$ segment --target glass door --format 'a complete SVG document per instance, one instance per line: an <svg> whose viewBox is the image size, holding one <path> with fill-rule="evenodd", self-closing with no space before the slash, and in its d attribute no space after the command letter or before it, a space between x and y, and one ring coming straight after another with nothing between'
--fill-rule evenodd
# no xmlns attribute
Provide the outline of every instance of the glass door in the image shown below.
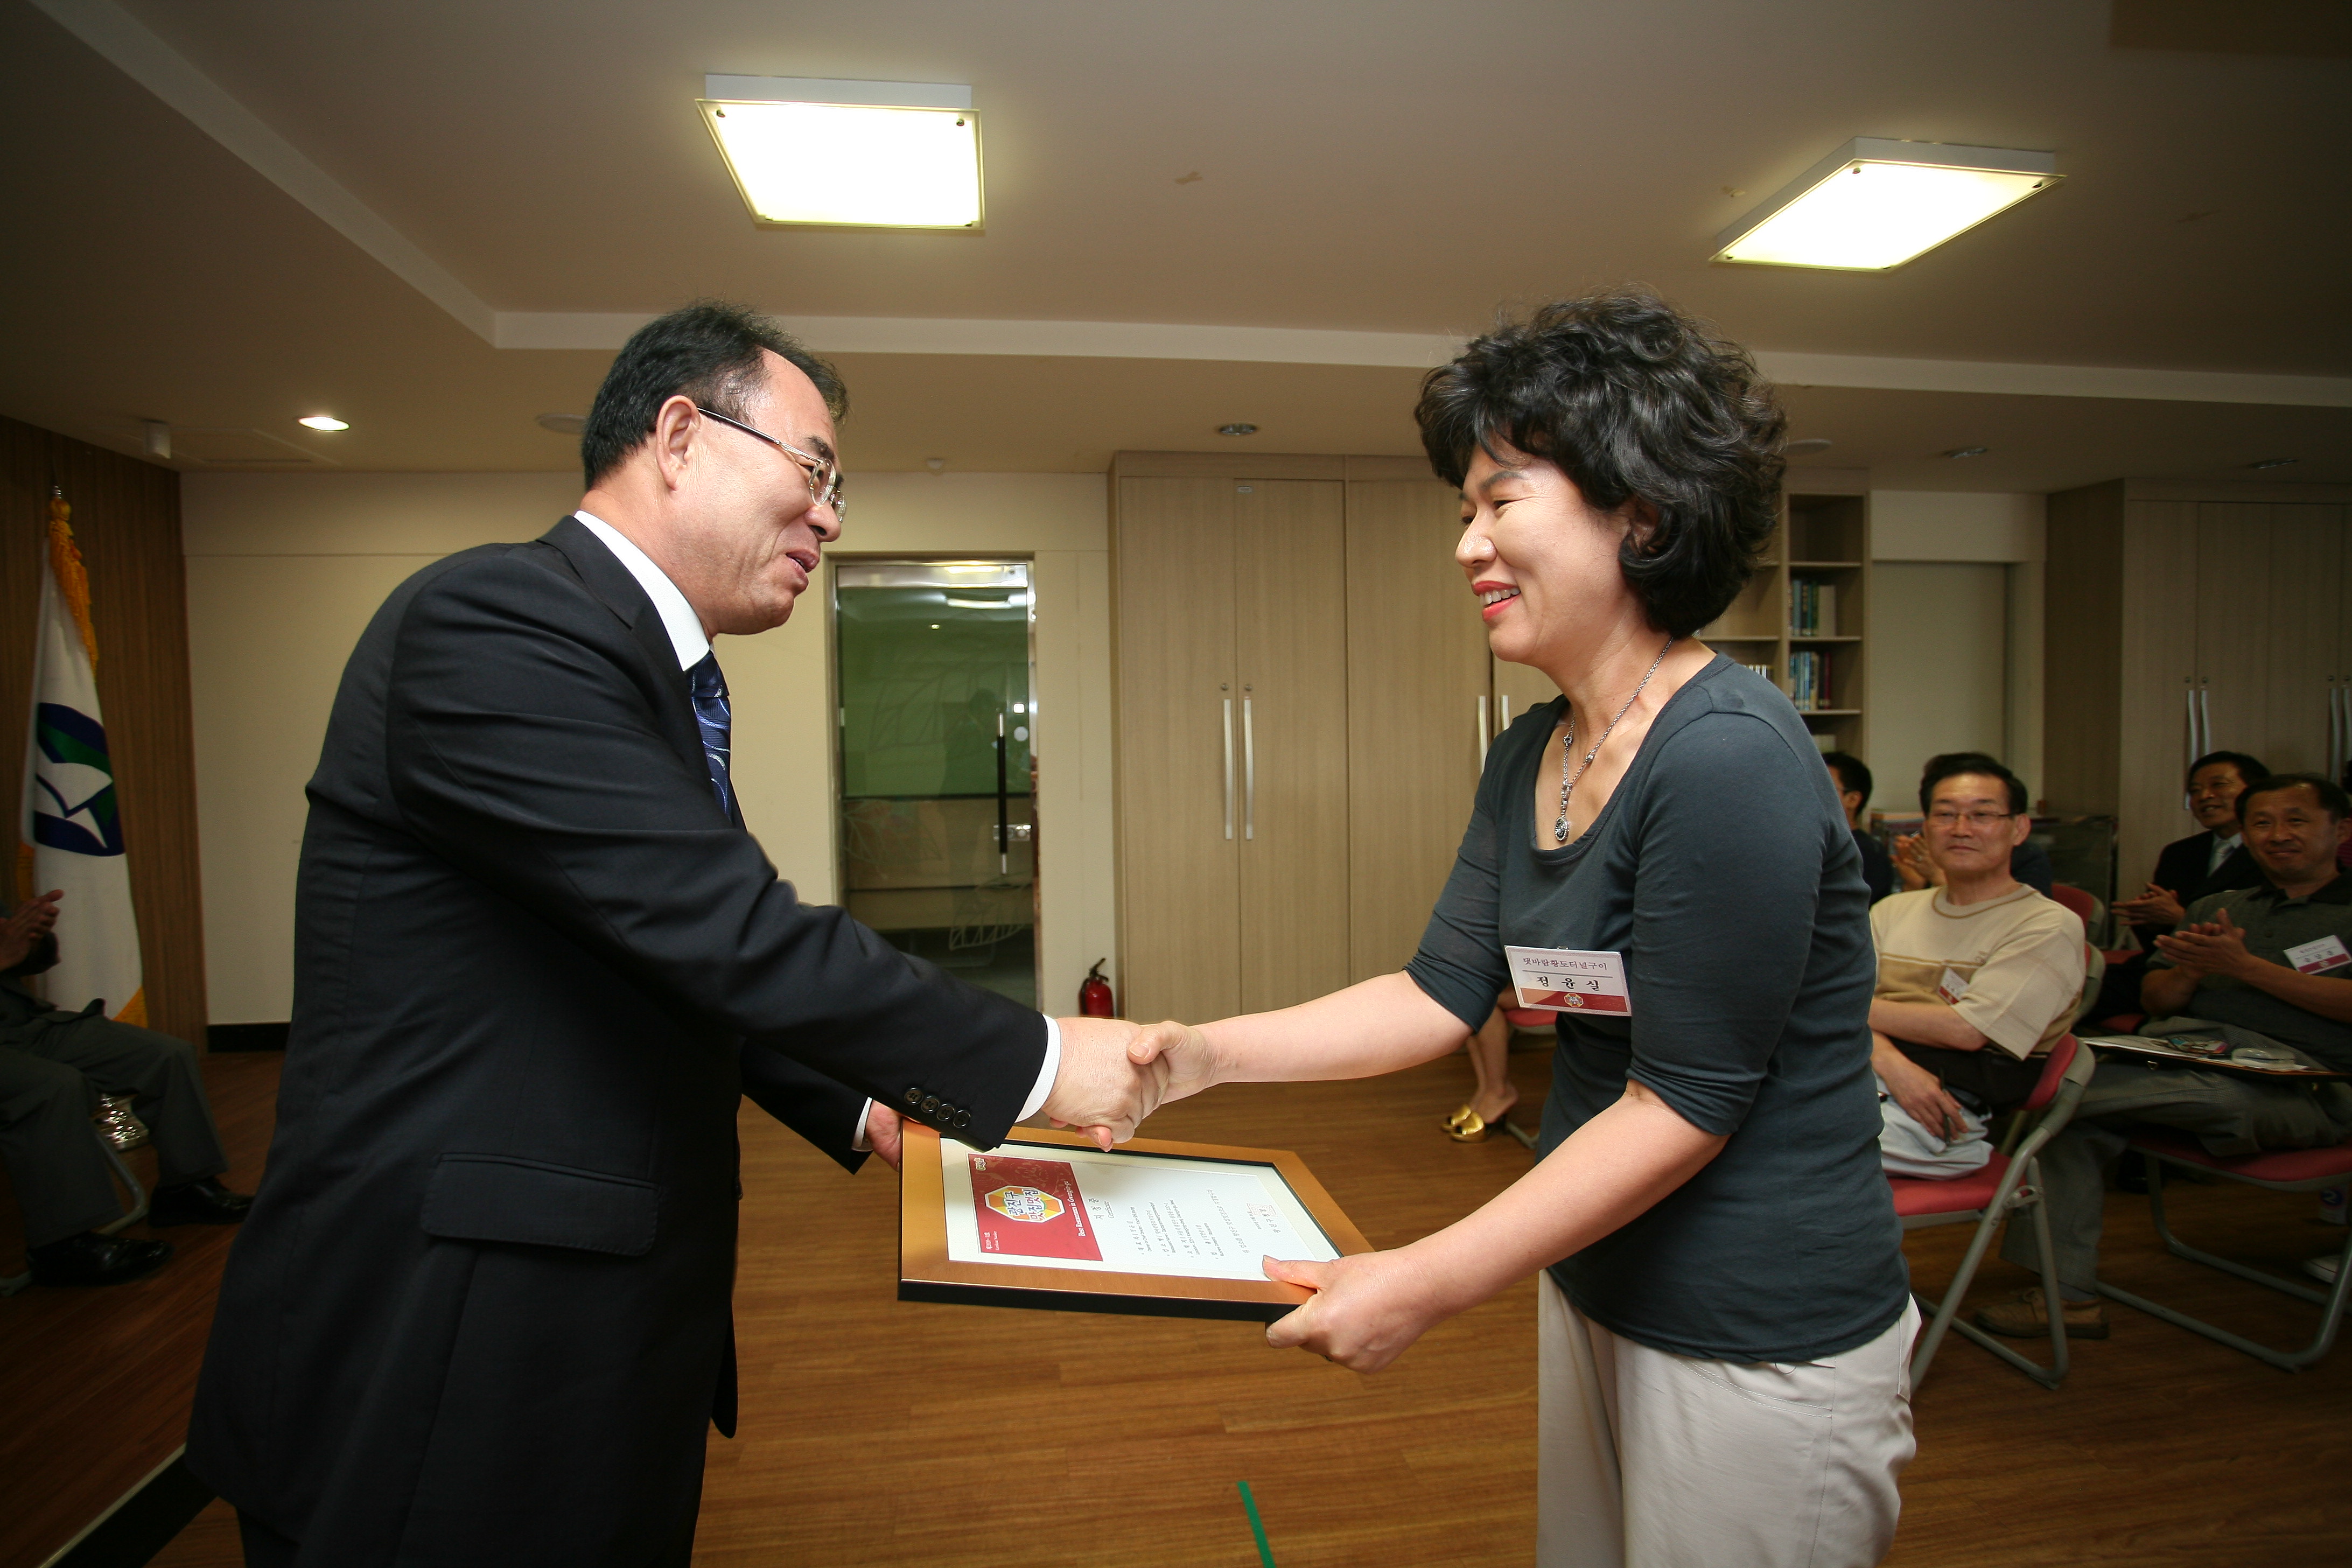
<svg viewBox="0 0 2352 1568"><path fill-rule="evenodd" d="M1030 1006L1038 1005L1031 570L1026 561L849 561L834 564L841 802L841 884L848 910L895 945Z"/></svg>

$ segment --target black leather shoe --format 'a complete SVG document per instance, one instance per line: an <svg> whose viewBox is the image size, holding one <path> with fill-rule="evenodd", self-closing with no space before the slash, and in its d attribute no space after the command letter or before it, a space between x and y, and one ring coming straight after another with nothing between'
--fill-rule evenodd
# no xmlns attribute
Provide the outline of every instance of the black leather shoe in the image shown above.
<svg viewBox="0 0 2352 1568"><path fill-rule="evenodd" d="M226 1188L215 1179L209 1177L155 1190L146 1222L153 1227L192 1224L235 1225L244 1220L253 1199Z"/></svg>
<svg viewBox="0 0 2352 1568"><path fill-rule="evenodd" d="M35 1282L53 1286L96 1286L123 1283L149 1273L174 1256L173 1247L166 1242L104 1236L85 1231L58 1242L27 1249Z"/></svg>

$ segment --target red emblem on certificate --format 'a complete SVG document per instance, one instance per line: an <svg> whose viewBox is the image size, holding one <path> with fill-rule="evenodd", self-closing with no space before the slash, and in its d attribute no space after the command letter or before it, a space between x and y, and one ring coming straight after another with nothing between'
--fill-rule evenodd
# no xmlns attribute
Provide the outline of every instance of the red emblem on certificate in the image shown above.
<svg viewBox="0 0 2352 1568"><path fill-rule="evenodd" d="M1101 1252L1092 1233L1073 1167L1068 1162L975 1155L970 1161L975 1215L982 1250L992 1254L1101 1261Z"/></svg>

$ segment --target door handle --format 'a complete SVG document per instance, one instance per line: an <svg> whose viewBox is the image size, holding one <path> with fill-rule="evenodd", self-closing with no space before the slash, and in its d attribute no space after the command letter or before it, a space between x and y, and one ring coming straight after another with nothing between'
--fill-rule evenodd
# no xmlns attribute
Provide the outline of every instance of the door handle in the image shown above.
<svg viewBox="0 0 2352 1568"><path fill-rule="evenodd" d="M1486 698L1474 699L1478 741L1478 761L1482 772L1489 744L1488 717Z"/></svg>
<svg viewBox="0 0 2352 1568"><path fill-rule="evenodd" d="M2201 734L2200 754L2212 751L2212 728L2210 705L2210 687L2201 680L2198 695Z"/></svg>
<svg viewBox="0 0 2352 1568"><path fill-rule="evenodd" d="M1254 839L1255 763L1253 700L1245 695L1243 700L1244 779L1244 839Z"/></svg>
<svg viewBox="0 0 2352 1568"><path fill-rule="evenodd" d="M1234 838L1234 774L1233 719L1233 705L1231 698L1223 699L1223 837L1227 840Z"/></svg>

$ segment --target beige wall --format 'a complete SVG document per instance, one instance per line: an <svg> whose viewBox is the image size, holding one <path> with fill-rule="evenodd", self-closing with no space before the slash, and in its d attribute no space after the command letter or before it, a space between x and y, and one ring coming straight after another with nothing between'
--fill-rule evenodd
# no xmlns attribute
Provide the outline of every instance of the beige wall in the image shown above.
<svg viewBox="0 0 2352 1568"><path fill-rule="evenodd" d="M302 787L313 767L341 666L369 617L393 586L433 559L476 543L535 536L577 500L577 482L566 474L361 475L191 474L183 481L198 802L212 1022L279 1021L290 1014L293 883L304 815ZM1045 1005L1067 1010L1087 963L1113 952L1107 534L1103 479L1090 475L862 474L856 478L845 554L1009 554L1034 558L1039 714L1035 721L1045 874L1040 946ZM719 645L735 708L735 772L746 818L780 872L814 902L835 899L828 630L823 604L811 603L778 631Z"/></svg>
<svg viewBox="0 0 2352 1568"><path fill-rule="evenodd" d="M1876 785L1873 805L1888 811L1915 810L1916 773L1927 756L1958 749L1981 749L2002 758L2037 797L2043 794L2042 598L2045 498L2036 493L1872 491L1874 575L1870 610L1872 765Z"/></svg>

